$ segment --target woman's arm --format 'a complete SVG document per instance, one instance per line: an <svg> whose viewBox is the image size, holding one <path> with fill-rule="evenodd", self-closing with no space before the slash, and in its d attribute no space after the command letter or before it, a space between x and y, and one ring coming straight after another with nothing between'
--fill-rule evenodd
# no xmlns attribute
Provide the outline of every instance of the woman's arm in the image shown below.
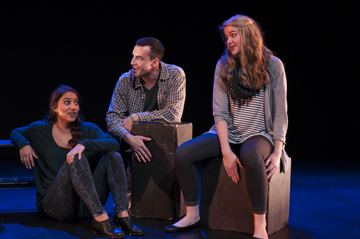
<svg viewBox="0 0 360 239"><path fill-rule="evenodd" d="M269 70L272 75L271 88L273 93L269 95L271 95L272 99L271 98L272 105L270 105L271 109L272 115L274 115L273 121L273 125L272 132L273 130L274 150L273 152L266 161L268 177L271 182L275 173L280 167L280 160L282 152L283 146L285 143L288 124L287 105L287 85L285 72L283 64L280 59L273 57L272 58L271 66Z"/></svg>
<svg viewBox="0 0 360 239"><path fill-rule="evenodd" d="M98 151L96 152L102 151L106 152L115 151L119 151L119 144L117 140L108 133L104 133L98 126L92 123L87 122L82 124L82 129L83 139L78 143L85 147L85 150L94 151Z"/></svg>
<svg viewBox="0 0 360 239"><path fill-rule="evenodd" d="M267 167L266 172L267 170L268 178L269 180L270 178L270 182L271 182L276 171L279 169L280 165L280 161L283 144L283 142L279 140L274 140L274 149L273 153L269 156L265 163Z"/></svg>
<svg viewBox="0 0 360 239"><path fill-rule="evenodd" d="M217 64L215 71L214 77L213 90L213 98L212 107L215 124L220 121L225 120L227 123L229 113L228 108L228 100L227 89L223 81L220 76L221 67L221 63L220 60Z"/></svg>
<svg viewBox="0 0 360 239"><path fill-rule="evenodd" d="M216 123L216 127L218 134L219 139L222 153L223 157L223 164L228 176L232 178L233 182L237 183L240 180L238 171L237 164L242 168L243 167L240 161L237 156L233 153L230 147L228 140L228 135L227 122L225 121L220 121Z"/></svg>
<svg viewBox="0 0 360 239"><path fill-rule="evenodd" d="M29 129L38 124L38 122L34 122L28 126L14 129L11 133L10 136L11 141L18 147L21 161L26 167L28 169L30 169L35 166L34 159L34 158L38 158L38 157L35 153L30 144L30 140Z"/></svg>
<svg viewBox="0 0 360 239"><path fill-rule="evenodd" d="M271 64L269 71L272 77L270 84L271 93L270 95L271 99L269 100L271 103L270 107L271 115L273 123L272 127L273 135L273 140L281 140L285 145L286 139L286 135L288 127L287 101L287 81L284 66L280 59L272 57Z"/></svg>
<svg viewBox="0 0 360 239"><path fill-rule="evenodd" d="M119 145L116 139L109 134L105 134L98 126L92 123L87 122L82 124L82 129L83 139L72 149L70 151L67 155L67 161L70 165L73 161L75 156L79 154L78 159L81 160L81 155L84 150L102 152L119 151Z"/></svg>
<svg viewBox="0 0 360 239"><path fill-rule="evenodd" d="M228 132L227 121L229 112L228 111L228 98L225 86L221 78L219 73L221 70L221 62L219 61L216 67L214 78L213 93L213 114L220 143L223 157L223 163L224 167L228 175L236 184L239 180L239 174L237 164L241 167L243 167L237 156L233 153L230 147L228 140Z"/></svg>

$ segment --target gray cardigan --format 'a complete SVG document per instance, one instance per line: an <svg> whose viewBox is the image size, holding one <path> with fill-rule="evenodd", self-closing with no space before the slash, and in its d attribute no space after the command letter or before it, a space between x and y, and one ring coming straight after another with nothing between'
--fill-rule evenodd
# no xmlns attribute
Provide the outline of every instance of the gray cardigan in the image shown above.
<svg viewBox="0 0 360 239"><path fill-rule="evenodd" d="M289 157L285 151L286 135L288 126L287 103L286 95L287 93L287 85L285 72L283 64L280 59L272 55L268 66L268 70L270 74L269 79L270 85L266 87L265 94L265 118L267 131L271 135L273 140L279 140L284 143L281 158L281 162L280 171L285 173L289 165ZM228 91L223 81L220 76L220 74L223 64L220 59L216 66L214 79L213 94L213 114L215 123L211 128L209 132L218 134L215 125L218 122L223 120L228 121L229 114L228 97Z"/></svg>

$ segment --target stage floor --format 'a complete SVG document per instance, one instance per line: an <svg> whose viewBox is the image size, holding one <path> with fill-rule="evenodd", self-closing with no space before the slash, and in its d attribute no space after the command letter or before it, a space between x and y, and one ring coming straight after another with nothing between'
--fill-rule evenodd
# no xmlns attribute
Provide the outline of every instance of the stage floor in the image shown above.
<svg viewBox="0 0 360 239"><path fill-rule="evenodd" d="M271 239L320 238L360 238L360 216L360 163L352 161L338 161L324 162L324 161L293 160L291 183L290 210L289 225L270 236ZM48 238L54 239L61 238L103 238L99 235L92 233L87 221L60 222L42 218L36 213L35 200L36 192L34 188L14 188L8 189L0 188L0 238L13 239L25 238L29 239ZM138 238L151 239L173 238L182 239L219 238L223 239L251 238L251 235L217 230L205 229L204 228L181 234L168 234L162 229L173 223L170 221L141 218L134 218L135 222L145 230L145 236ZM112 207L113 201L110 197L105 207L111 217L113 216Z"/></svg>

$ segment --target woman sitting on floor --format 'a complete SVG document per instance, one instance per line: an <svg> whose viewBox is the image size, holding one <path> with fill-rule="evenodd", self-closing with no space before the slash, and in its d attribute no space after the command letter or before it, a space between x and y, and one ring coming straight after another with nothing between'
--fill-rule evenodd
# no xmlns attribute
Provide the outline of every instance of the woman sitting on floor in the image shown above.
<svg viewBox="0 0 360 239"><path fill-rule="evenodd" d="M125 233L133 235L144 235L143 230L134 225L128 213L127 186L125 173L122 158L118 152L119 148L118 142L108 134L106 134L95 124L81 121L80 106L80 98L78 92L68 86L62 85L52 93L50 100L50 111L46 120L33 122L28 126L13 130L10 137L13 143L19 148L21 161L29 169L33 167L37 192L36 206L41 214L56 220L67 220L84 217L90 212L93 218L91 228L106 237L123 237ZM108 197L111 190L115 204L115 217L110 220L104 206ZM98 159L97 154L105 152L99 163L96 161L96 167L93 174L90 167L92 161ZM120 228L114 224L113 220L118 224Z"/></svg>

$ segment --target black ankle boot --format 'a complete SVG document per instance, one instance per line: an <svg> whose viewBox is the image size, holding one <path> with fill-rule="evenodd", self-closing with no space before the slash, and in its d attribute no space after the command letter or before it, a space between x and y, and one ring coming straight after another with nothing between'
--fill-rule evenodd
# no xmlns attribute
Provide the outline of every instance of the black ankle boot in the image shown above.
<svg viewBox="0 0 360 239"><path fill-rule="evenodd" d="M124 232L117 226L115 224L112 220L112 219L109 218L104 221L98 222L94 219L92 220L92 224L91 226L93 231L100 234L105 237L120 238L124 237Z"/></svg>
<svg viewBox="0 0 360 239"><path fill-rule="evenodd" d="M120 218L118 218L115 214L113 219L118 226L120 226L123 231L127 234L135 236L140 236L144 235L144 230L138 227L134 224L132 219L131 216Z"/></svg>

